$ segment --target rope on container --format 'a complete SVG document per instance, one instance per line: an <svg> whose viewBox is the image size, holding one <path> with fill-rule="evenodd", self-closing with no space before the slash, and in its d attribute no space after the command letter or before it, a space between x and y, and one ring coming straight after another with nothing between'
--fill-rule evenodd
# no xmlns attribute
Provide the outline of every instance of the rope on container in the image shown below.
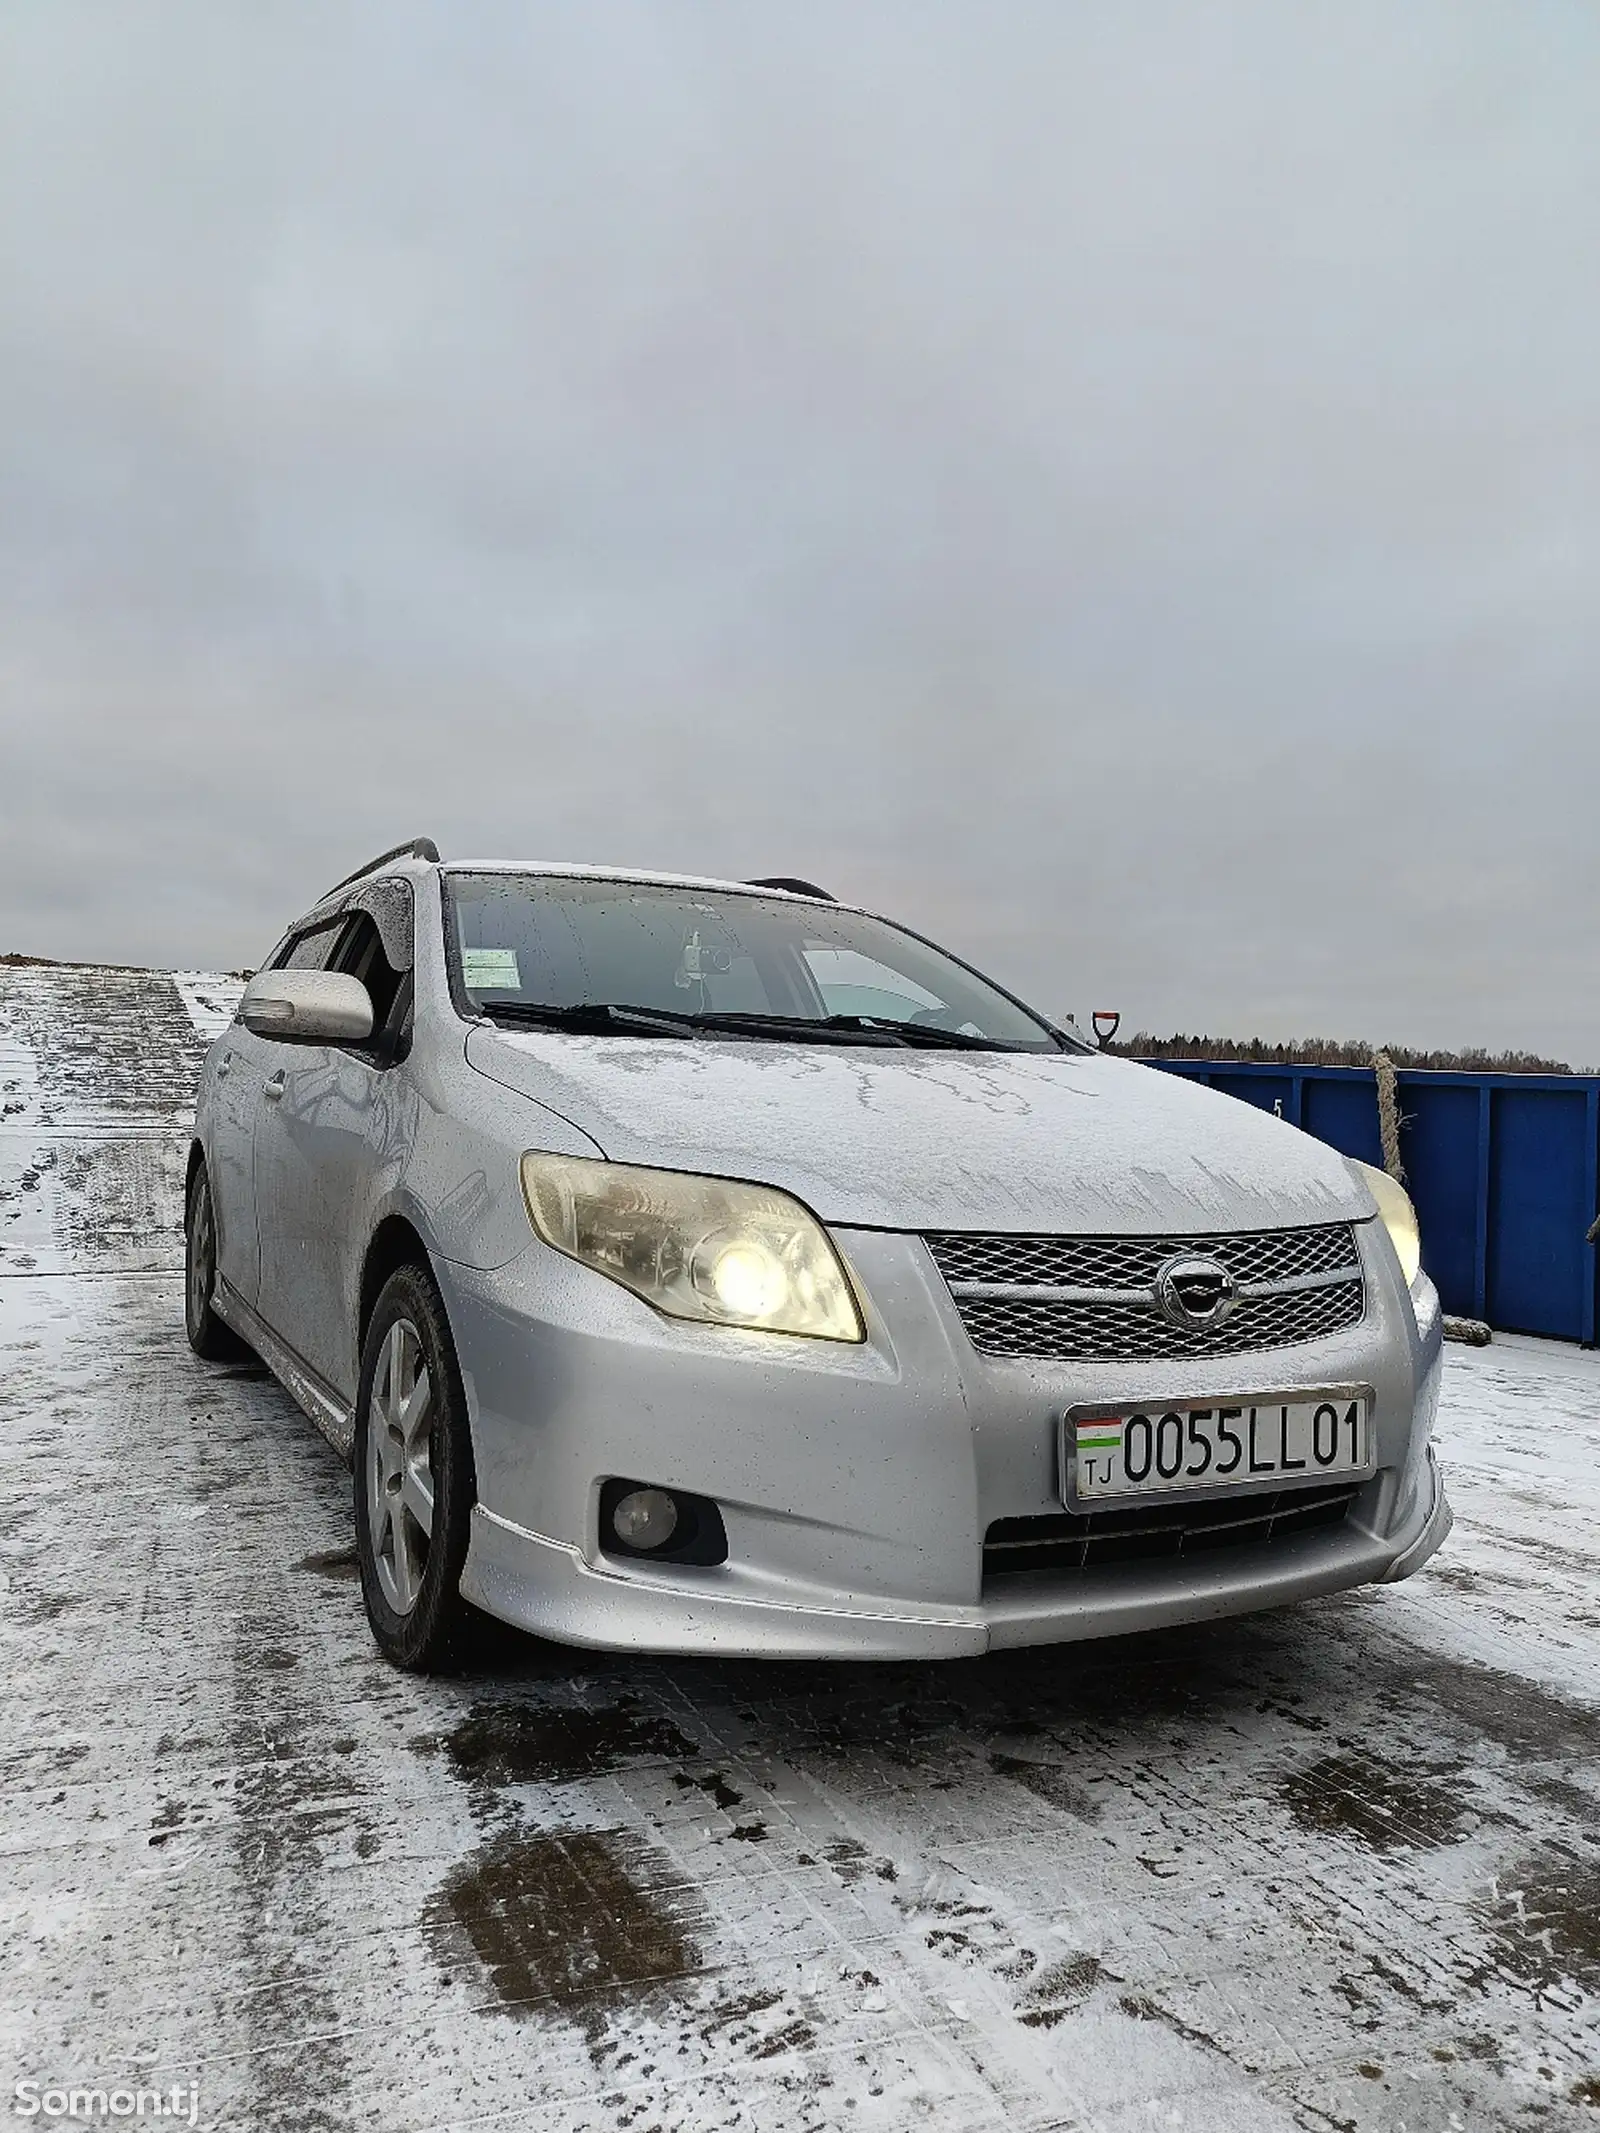
<svg viewBox="0 0 1600 2133"><path fill-rule="evenodd" d="M1384 1168L1390 1177L1403 1186L1407 1181L1400 1151L1400 1123L1397 1093L1397 1071L1388 1049L1380 1049L1373 1053L1373 1064L1376 1080L1380 1135Z"/></svg>
<svg viewBox="0 0 1600 2133"><path fill-rule="evenodd" d="M1406 1176L1400 1153L1400 1119L1397 1089L1397 1072L1392 1057L1386 1049L1379 1049L1373 1055L1384 1169L1398 1184L1405 1185ZM1445 1338L1475 1346L1488 1345L1492 1339L1491 1327L1479 1320L1448 1315L1442 1320ZM1597 1218L1593 1236L1600 1233L1600 1217Z"/></svg>

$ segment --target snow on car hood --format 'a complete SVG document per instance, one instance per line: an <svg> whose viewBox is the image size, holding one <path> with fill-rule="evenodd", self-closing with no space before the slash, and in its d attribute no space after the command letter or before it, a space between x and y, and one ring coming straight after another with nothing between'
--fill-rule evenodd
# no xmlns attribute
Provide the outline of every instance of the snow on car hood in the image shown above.
<svg viewBox="0 0 1600 2133"><path fill-rule="evenodd" d="M466 1059L484 1075L560 1114L592 1138L611 1160L763 1181L788 1190L835 1225L885 1228L1148 1234L1298 1225L1371 1215L1374 1204L1337 1153L1267 1114L1182 1078L1101 1055L916 1052L875 1048L498 1031L479 1026L468 1037Z"/></svg>

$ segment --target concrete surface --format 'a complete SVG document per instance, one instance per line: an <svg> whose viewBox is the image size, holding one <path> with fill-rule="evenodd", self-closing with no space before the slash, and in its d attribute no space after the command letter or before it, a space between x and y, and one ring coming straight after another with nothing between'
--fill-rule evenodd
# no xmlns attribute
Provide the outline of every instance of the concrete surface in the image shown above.
<svg viewBox="0 0 1600 2133"><path fill-rule="evenodd" d="M45 969L0 970L0 1849L0 2107L16 2082L197 2084L199 2124L243 2128L830 2129L1187 2130L1600 2128L1600 1360L1528 1341L1450 1352L1441 1439L1459 1524L1444 1553L1411 1584L1202 1630L945 1666L834 1669L596 1659L492 1633L470 1679L418 1683L379 1661L359 1610L343 1469L270 1379L195 1362L182 1339L178 1184L200 1038L226 1016L237 988L202 976Z"/></svg>

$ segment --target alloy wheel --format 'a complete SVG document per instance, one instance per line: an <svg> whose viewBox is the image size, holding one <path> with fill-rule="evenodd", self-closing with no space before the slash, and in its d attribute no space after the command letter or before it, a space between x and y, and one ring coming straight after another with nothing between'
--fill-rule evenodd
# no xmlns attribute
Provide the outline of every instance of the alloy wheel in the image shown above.
<svg viewBox="0 0 1600 2133"><path fill-rule="evenodd" d="M188 1263L188 1299L191 1329L203 1326L210 1306L214 1283L215 1251L215 1227L209 1189L202 1175L194 1192L191 1209Z"/></svg>
<svg viewBox="0 0 1600 2133"><path fill-rule="evenodd" d="M402 1617L413 1611L421 1591L433 1529L434 1485L431 1459L433 1392L419 1334L413 1322L401 1317L389 1328L373 1384L367 1430L367 1480L369 1529L376 1577L389 1608Z"/></svg>

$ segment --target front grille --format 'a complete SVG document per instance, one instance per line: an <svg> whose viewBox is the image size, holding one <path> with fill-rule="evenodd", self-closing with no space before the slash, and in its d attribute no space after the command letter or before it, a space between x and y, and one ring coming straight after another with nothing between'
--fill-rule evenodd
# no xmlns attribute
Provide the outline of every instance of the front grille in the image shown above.
<svg viewBox="0 0 1600 2133"><path fill-rule="evenodd" d="M1198 1254L1219 1259L1241 1283L1321 1274L1356 1264L1358 1257L1350 1225L1336 1224L1311 1228L1182 1236L1017 1236L958 1233L931 1233L926 1240L947 1281L1116 1289L1150 1289L1160 1268L1176 1254Z"/></svg>
<svg viewBox="0 0 1600 2133"><path fill-rule="evenodd" d="M952 1293L966 1331L977 1348L993 1355L1084 1361L1135 1361L1234 1356L1293 1346L1342 1331L1362 1321L1367 1303L1354 1230L1342 1224L1302 1229L1180 1237L1015 1237L959 1233L932 1233L925 1239ZM1155 1277L1168 1259L1194 1253L1216 1259L1233 1274L1242 1291L1232 1315L1218 1326L1190 1330L1169 1322L1155 1304Z"/></svg>
<svg viewBox="0 0 1600 2133"><path fill-rule="evenodd" d="M998 1520L987 1529L983 1553L984 1584L994 1579L1029 1573L1072 1573L1141 1560L1190 1556L1213 1549L1261 1545L1302 1533L1340 1526L1363 1483L1219 1498L1215 1503L1123 1506L1084 1514L1064 1513Z"/></svg>
<svg viewBox="0 0 1600 2133"><path fill-rule="evenodd" d="M1329 1288L1242 1301L1231 1318L1219 1328L1191 1332L1169 1324L1149 1302L1131 1300L1088 1304L957 1298L963 1322L976 1347L994 1355L1091 1361L1130 1361L1233 1356L1291 1346L1358 1324L1364 1312L1364 1290L1359 1277Z"/></svg>

